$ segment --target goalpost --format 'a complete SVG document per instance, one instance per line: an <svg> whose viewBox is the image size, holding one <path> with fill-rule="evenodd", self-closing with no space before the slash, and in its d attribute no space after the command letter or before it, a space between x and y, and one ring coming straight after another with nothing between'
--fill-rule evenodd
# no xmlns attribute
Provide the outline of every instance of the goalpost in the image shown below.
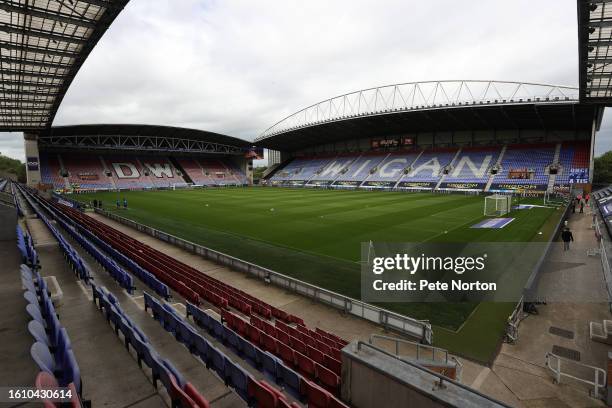
<svg viewBox="0 0 612 408"><path fill-rule="evenodd" d="M495 195L485 196L484 215L487 216L502 216L509 213L511 208L512 202L512 195L494 194Z"/></svg>

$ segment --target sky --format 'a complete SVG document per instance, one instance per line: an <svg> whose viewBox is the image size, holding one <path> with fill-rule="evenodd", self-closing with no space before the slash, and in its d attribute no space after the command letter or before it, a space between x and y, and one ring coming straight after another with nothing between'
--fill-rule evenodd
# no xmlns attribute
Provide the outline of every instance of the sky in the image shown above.
<svg viewBox="0 0 612 408"><path fill-rule="evenodd" d="M576 0L475 0L459 2L455 0L308 0L131 0L89 56L71 86L55 118L54 125L97 123L136 123L170 125L202 129L251 140L276 121L304 107L333 96L369 87L413 81L456 79L504 80L578 86ZM24 159L21 133L0 134L0 152L15 158ZM598 154L612 149L612 113L604 116L596 148Z"/></svg>

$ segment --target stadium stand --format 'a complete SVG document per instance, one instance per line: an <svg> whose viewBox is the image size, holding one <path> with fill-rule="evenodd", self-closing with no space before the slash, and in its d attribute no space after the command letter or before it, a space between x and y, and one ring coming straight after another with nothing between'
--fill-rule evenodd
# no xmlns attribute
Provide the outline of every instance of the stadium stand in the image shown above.
<svg viewBox="0 0 612 408"><path fill-rule="evenodd" d="M57 154L51 154L41 153L40 156L41 180L43 184L47 184L52 185L56 188L62 188L66 187L66 182L64 178L60 175L61 171L61 167L58 158Z"/></svg>
<svg viewBox="0 0 612 408"><path fill-rule="evenodd" d="M52 185L56 189L63 190L69 188L80 191L119 189L147 189L180 187L188 185L187 178L195 185L206 186L245 185L248 183L245 173L228 159L211 159L191 157L179 157L175 159L164 156L100 155L73 153L49 154L41 152L41 175L43 183ZM62 174L62 165L65 172ZM60 176L66 174L66 178Z"/></svg>
<svg viewBox="0 0 612 408"><path fill-rule="evenodd" d="M553 163L555 149L555 145L550 144L536 146L532 145L513 145L508 147L502 159L500 171L495 175L491 189L492 191L503 189L508 185L529 185L538 190L546 190L549 181L549 177L545 171L547 167Z"/></svg>
<svg viewBox="0 0 612 408"><path fill-rule="evenodd" d="M524 144L501 146L483 146L456 148L431 148L423 150L384 152L373 152L301 157L286 161L283 167L277 168L266 182L270 185L298 185L321 186L331 184L332 188L376 188L460 190L485 191L490 181L492 191L506 191L525 186L534 191L552 190L553 180L555 186L583 182L588 179L589 147L587 143L575 141L556 144ZM549 176L549 168L560 168L556 179ZM555 151L561 152L557 161Z"/></svg>
<svg viewBox="0 0 612 408"><path fill-rule="evenodd" d="M64 166L69 176L68 180L71 186L87 190L108 189L113 188L112 179L106 175L99 156L95 155L86 155L64 154L61 155Z"/></svg>
<svg viewBox="0 0 612 408"><path fill-rule="evenodd" d="M497 161L501 148L477 148L464 148L452 165L444 180L447 183L476 183L482 187L488 180L490 175L490 171Z"/></svg>
<svg viewBox="0 0 612 408"><path fill-rule="evenodd" d="M588 179L589 165L589 146L584 143L563 143L561 147L559 159L560 171L556 176L555 185L562 186L566 186L575 181L583 181L584 179Z"/></svg>
<svg viewBox="0 0 612 408"><path fill-rule="evenodd" d="M369 175L371 170L377 166L385 159L387 155L378 153L365 153L353 161L337 179L335 184L340 184L344 182L362 182Z"/></svg>
<svg viewBox="0 0 612 408"><path fill-rule="evenodd" d="M371 169L372 174L364 181L363 186L374 187L394 187L398 180L402 177L412 164L420 155L421 151L416 151L412 152L399 152L388 154L382 162L377 166Z"/></svg>

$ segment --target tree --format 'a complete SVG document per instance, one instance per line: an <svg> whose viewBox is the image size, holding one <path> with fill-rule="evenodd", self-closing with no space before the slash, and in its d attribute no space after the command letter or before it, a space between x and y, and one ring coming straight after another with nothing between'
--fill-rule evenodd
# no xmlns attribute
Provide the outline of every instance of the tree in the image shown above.
<svg viewBox="0 0 612 408"><path fill-rule="evenodd" d="M594 159L594 173L593 184L605 184L607 185L612 184L612 151L609 151Z"/></svg>
<svg viewBox="0 0 612 408"><path fill-rule="evenodd" d="M15 176L19 182L26 182L26 173L25 164L18 160L7 157L0 154L0 174L4 174L11 175Z"/></svg>
<svg viewBox="0 0 612 408"><path fill-rule="evenodd" d="M267 167L263 166L265 167L257 167L253 169L253 176L254 182L261 179L263 174L267 168Z"/></svg>

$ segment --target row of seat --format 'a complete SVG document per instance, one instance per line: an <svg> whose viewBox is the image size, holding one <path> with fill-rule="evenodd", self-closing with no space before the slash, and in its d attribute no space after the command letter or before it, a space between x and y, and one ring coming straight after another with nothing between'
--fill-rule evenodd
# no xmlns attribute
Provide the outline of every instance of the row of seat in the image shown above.
<svg viewBox="0 0 612 408"><path fill-rule="evenodd" d="M73 220L65 214L60 211L56 211L57 207L48 206L44 203L40 203L51 213L68 229L74 228L79 231L82 236L81 238L85 241L90 240L88 246L101 248L108 256L101 252L102 260L115 260L130 271L144 283L158 294L166 299L170 298L170 289L152 274L141 267L135 262L102 240L89 230ZM105 262L97 261L103 264Z"/></svg>
<svg viewBox="0 0 612 408"><path fill-rule="evenodd" d="M65 239L59 231L44 214L28 194L24 193L24 196L37 215L39 219L41 219L58 242L64 256L76 275L87 283L91 278L90 270L86 263L82 258Z"/></svg>
<svg viewBox="0 0 612 408"><path fill-rule="evenodd" d="M341 367L341 362L328 354L324 353L317 348L303 342L272 326L275 330L266 332L228 311L222 311L222 317L230 329L237 331L242 337L249 338L252 343L261 347L266 351L282 359L285 364L297 370L300 374L309 379L318 381L320 385L336 395L339 394Z"/></svg>
<svg viewBox="0 0 612 408"><path fill-rule="evenodd" d="M54 210L41 201L37 200L39 205L43 207L63 228L66 231L112 276L128 293L132 294L135 288L132 276L128 273L111 258L107 256L78 231L75 227L69 224L63 217L58 215Z"/></svg>
<svg viewBox="0 0 612 408"><path fill-rule="evenodd" d="M231 328L229 322L226 327L217 319L194 305L187 303L187 316L192 316L197 325L202 327L225 345L231 348L239 355L293 395L302 400L306 400L310 406L333 407L346 407L341 401L329 391L307 379L299 372L294 371L289 364L278 358L261 344L252 342L248 335ZM243 320L229 311L222 311L222 320L226 322L233 320ZM325 404L317 405L317 401L325 401ZM328 374L334 374L327 370Z"/></svg>
<svg viewBox="0 0 612 408"><path fill-rule="evenodd" d="M17 225L16 228L17 241L17 245L21 255L22 262L36 269L39 265L39 261L37 252L34 246L32 238L27 234L26 235L20 225Z"/></svg>
<svg viewBox="0 0 612 408"><path fill-rule="evenodd" d="M250 405L263 408L286 407L300 407L296 404L290 404L286 395L269 384L264 380L257 380L199 333L169 304L160 302L145 292L145 310L151 309L154 319L160 322L164 329L174 334L177 340L183 343L192 354L196 355L228 385L235 390L238 395ZM239 336L232 332L233 341L227 342L242 350L248 347L247 356L251 358L253 365L259 368L272 379L282 386L287 386L294 391L295 395L299 397L299 375L291 370L287 370L284 376L286 381L276 377L276 363L280 362L273 356L253 346L247 340L244 348L239 346ZM214 328L210 326L206 327L213 336L223 341L231 333L226 333L226 328L216 319L217 324ZM193 313L197 309L198 316L205 313L192 304L187 303L189 313ZM271 372L264 369L273 367ZM261 366L256 362L264 362Z"/></svg>
<svg viewBox="0 0 612 408"><path fill-rule="evenodd" d="M304 321L300 318L272 306L248 294L214 278L200 272L120 232L109 226L82 214L78 211L62 206L61 211L68 214L85 228L95 234L119 251L130 256L133 260L173 288L190 302L199 305L201 297L223 309L231 306L245 314L249 315L253 312L267 319L274 318L290 324L294 323L305 327ZM334 338L340 343L347 344L347 342L322 330L321 333L326 333L326 337Z"/></svg>
<svg viewBox="0 0 612 408"><path fill-rule="evenodd" d="M156 389L159 380L167 391L171 399L173 407L208 408L209 403L195 388L191 383L187 382L171 362L161 357L155 350L146 336L127 314L123 311L116 297L105 288L92 284L93 302L104 312L107 319L113 326L117 335L121 332L124 338L125 346L129 351L130 345L136 354L139 367L144 362L151 370L154 385Z"/></svg>
<svg viewBox="0 0 612 408"><path fill-rule="evenodd" d="M265 321L254 316L251 316L250 321L254 326L264 331L268 334L280 340L290 341L293 339L297 340L296 344L304 343L303 344L317 348L325 354L338 360L341 360L341 349L349 343L341 339L331 337L332 335L317 328L317 330L312 330L303 325L291 326L281 321L276 321L274 326L269 322Z"/></svg>
<svg viewBox="0 0 612 408"><path fill-rule="evenodd" d="M27 302L26 310L32 319L28 324L28 330L35 341L31 347L30 354L41 371L47 373L61 386L69 388L73 393L73 403L80 407L79 397L82 393L82 384L79 367L76 361L66 329L62 327L51 299L45 281L37 271L31 269L24 264L20 267L22 284L25 289L23 296Z"/></svg>

